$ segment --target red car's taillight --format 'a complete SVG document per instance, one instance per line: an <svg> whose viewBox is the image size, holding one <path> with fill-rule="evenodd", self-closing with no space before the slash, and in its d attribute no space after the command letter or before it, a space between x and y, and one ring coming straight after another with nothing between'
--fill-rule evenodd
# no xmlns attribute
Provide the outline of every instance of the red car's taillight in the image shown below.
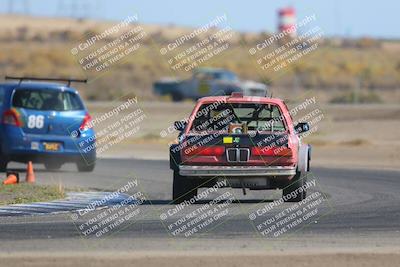
<svg viewBox="0 0 400 267"><path fill-rule="evenodd" d="M5 124L11 125L19 127L22 127L22 122L20 118L19 119L19 115L15 110L11 109L10 110L6 110L3 114L2 122Z"/></svg>
<svg viewBox="0 0 400 267"><path fill-rule="evenodd" d="M202 156L220 156L224 154L225 152L225 147L223 146L210 146L208 147L189 147L185 149L183 151L186 156L197 156L195 155Z"/></svg>
<svg viewBox="0 0 400 267"><path fill-rule="evenodd" d="M79 128L80 131L84 131L91 128L91 127L90 123L92 118L91 117L87 112Z"/></svg>
<svg viewBox="0 0 400 267"><path fill-rule="evenodd" d="M290 148L284 147L252 147L252 152L251 152L253 156L288 156L288 157L292 156L292 151Z"/></svg>

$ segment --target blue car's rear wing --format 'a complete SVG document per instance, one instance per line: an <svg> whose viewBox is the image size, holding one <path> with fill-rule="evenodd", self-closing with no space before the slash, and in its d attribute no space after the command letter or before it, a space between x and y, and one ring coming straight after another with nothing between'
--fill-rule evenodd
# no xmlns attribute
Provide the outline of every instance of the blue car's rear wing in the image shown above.
<svg viewBox="0 0 400 267"><path fill-rule="evenodd" d="M56 81L67 82L67 86L69 87L71 83L72 82L87 83L87 79L83 79L65 78L56 78L38 77L28 77L22 76L24 77L14 76L5 76L5 79L8 80L19 80L19 83L21 83L24 81Z"/></svg>

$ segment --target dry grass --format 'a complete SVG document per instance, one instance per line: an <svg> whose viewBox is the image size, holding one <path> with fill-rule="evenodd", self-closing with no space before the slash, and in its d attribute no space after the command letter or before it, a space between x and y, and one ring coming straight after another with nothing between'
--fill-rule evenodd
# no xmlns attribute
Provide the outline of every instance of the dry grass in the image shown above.
<svg viewBox="0 0 400 267"><path fill-rule="evenodd" d="M350 146L359 146L370 145L371 143L370 141L363 139L351 139L353 140L344 141L340 142L339 145Z"/></svg>
<svg viewBox="0 0 400 267"><path fill-rule="evenodd" d="M80 86L82 94L88 99L97 100L108 100L115 99L129 92L135 91L141 99L155 99L151 89L153 81L165 76L188 77L190 73L179 71L172 71L167 62L168 58L160 55L159 48L170 42L181 34L190 32L192 29L181 27L162 27L151 25L142 25L148 36L142 43L142 47L131 56L125 58L123 63L110 68L104 76L100 76L84 72L69 51L76 46L89 31L100 32L114 24L110 23L83 20L20 17L10 16L1 16L0 21L0 71L4 74L26 74L41 76L88 76L92 82L85 86ZM263 72L248 52L249 48L264 39L266 34L245 34L236 32L229 48L223 53L206 62L203 66L210 66L226 68L235 72L244 79L250 79L263 82L271 82L276 94L289 88L287 99L295 100L295 95L292 91L296 80L300 88L324 89L319 91L323 95L328 95L326 102L346 91L351 91L358 86L359 78L362 77L361 86L365 88L382 88L395 89L399 87L400 81L400 53L395 49L387 49L383 46L342 47L332 45L328 41L315 51L288 68L282 73ZM400 103L400 96L395 94L382 100ZM193 44L189 43L176 50L177 53L186 49Z"/></svg>
<svg viewBox="0 0 400 267"><path fill-rule="evenodd" d="M61 184L57 186L46 186L27 183L18 183L20 184L8 185L0 185L0 205L27 203L36 202L47 201L64 198L65 196L64 188Z"/></svg>

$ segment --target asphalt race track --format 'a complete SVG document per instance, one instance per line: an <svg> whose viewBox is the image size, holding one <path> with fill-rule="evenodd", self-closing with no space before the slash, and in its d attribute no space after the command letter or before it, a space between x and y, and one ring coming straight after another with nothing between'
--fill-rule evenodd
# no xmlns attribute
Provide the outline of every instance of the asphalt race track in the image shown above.
<svg viewBox="0 0 400 267"><path fill-rule="evenodd" d="M88 212L85 216L74 217L75 212L29 216L0 217L0 248L2 252L32 250L62 251L66 250L81 251L102 248L120 250L144 250L153 249L166 250L198 248L208 250L219 248L231 248L248 249L264 247L268 248L317 247L380 247L400 245L400 182L400 172L395 171L313 168L309 180L315 180L317 186L308 191L308 196L324 196L324 201L318 205L315 216L303 222L278 236L263 236L256 226L290 208L295 204L284 203L261 215L254 221L249 219L249 215L281 198L280 191L247 191L247 195L243 197L241 189L222 189L217 193L210 193L206 199L213 199L227 191L235 198L223 208L228 212L214 218L214 222L188 237L173 234L174 225L181 218L201 209L205 214L208 201L200 200L195 204L186 207L175 214L169 214L177 206L171 205L172 175L167 161L124 159L99 159L94 173L77 173L74 165L65 165L59 172L47 172L39 164L36 170L36 181L43 184L62 184L69 188L80 187L87 188L91 191L115 191L134 179L139 183L137 188L145 197L144 203L135 206L135 210L140 210L115 228L101 236L85 235L79 227L110 209L102 209ZM21 169L22 165L12 164L12 168ZM161 214L168 214L165 218L159 219Z"/></svg>

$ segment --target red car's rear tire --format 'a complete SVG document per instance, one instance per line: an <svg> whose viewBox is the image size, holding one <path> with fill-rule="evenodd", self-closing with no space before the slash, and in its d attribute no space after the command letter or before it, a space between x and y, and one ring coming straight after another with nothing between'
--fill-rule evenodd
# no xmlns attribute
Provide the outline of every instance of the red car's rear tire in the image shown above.
<svg viewBox="0 0 400 267"><path fill-rule="evenodd" d="M295 176L290 182L290 184L283 189L283 195L285 202L299 202L306 198L306 189L304 189L298 190L306 183L307 179L307 172L297 172Z"/></svg>
<svg viewBox="0 0 400 267"><path fill-rule="evenodd" d="M194 182L187 177L179 175L178 171L174 171L173 184L173 202L174 204L178 204L184 202L185 200L188 201L197 195L197 188Z"/></svg>

